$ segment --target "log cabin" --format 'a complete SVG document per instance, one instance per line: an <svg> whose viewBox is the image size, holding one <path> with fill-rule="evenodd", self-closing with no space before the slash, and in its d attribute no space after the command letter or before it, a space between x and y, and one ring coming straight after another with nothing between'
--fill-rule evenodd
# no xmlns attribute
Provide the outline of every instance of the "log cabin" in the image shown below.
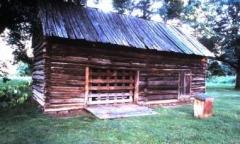
<svg viewBox="0 0 240 144"><path fill-rule="evenodd" d="M158 22L143 19L131 16L119 14L112 12L104 12L98 9L81 6L70 3L62 3L51 0L53 2L41 3L39 7L38 20L35 25L33 37L34 64L32 76L33 82L32 89L33 97L41 106L44 112L49 113L57 113L63 111L69 111L82 109L92 105L127 103L135 103L141 105L149 105L188 102L196 93L204 93L206 88L205 86L207 62L207 57L215 57L210 51L190 35L175 27Z"/></svg>

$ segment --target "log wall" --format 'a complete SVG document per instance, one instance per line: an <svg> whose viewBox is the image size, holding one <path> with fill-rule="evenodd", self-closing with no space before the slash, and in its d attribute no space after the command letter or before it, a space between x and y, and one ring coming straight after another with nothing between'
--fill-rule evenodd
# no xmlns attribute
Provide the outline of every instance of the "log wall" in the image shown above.
<svg viewBox="0 0 240 144"><path fill-rule="evenodd" d="M39 43L34 46L33 55L34 53L34 60L32 76L32 87L33 99L35 99L40 105L44 107L45 105L46 95L46 69L47 71L46 64L47 59L46 61L47 56L46 52L47 44L46 42L41 42L43 43Z"/></svg>
<svg viewBox="0 0 240 144"><path fill-rule="evenodd" d="M179 73L183 71L191 72L192 76L191 87L191 96L200 92L205 92L205 81L206 61L205 57L161 53L156 51L151 51L141 50L134 48L128 48L116 46L110 46L94 44L64 42L54 41L48 41L49 45L45 61L43 60L36 61L36 63L44 63L46 67L45 74L47 75L44 80L40 78L43 83L40 83L46 86L46 90L45 94L46 98L45 111L57 111L83 108L86 102L85 95L85 67L100 68L123 69L133 70L139 73L139 81L138 94L133 94L138 96L138 101L146 102L150 101L161 100L178 99L179 93L178 89L179 83ZM39 69L35 69L34 73L44 73ZM40 65L36 67L42 67Z"/></svg>

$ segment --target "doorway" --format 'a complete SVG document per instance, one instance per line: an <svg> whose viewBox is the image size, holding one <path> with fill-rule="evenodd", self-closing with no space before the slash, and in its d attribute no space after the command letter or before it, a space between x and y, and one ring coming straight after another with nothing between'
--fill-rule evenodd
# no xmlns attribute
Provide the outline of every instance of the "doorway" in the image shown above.
<svg viewBox="0 0 240 144"><path fill-rule="evenodd" d="M182 71L180 72L179 73L179 98L186 97L190 97L191 95L191 86L192 76L190 71Z"/></svg>

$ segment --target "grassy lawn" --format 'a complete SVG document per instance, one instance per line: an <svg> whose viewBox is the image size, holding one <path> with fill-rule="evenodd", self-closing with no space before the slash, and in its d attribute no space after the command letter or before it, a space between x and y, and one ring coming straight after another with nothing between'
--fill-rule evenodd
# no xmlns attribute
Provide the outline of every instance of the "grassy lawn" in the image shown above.
<svg viewBox="0 0 240 144"><path fill-rule="evenodd" d="M184 106L172 109L168 108L159 108L155 110L160 114L152 116L127 118L111 120L99 120L87 116L83 116L72 118L63 118L59 119L46 116L40 113L35 105L27 104L22 105L10 110L0 110L0 144L14 144L54 144L59 143L63 144L80 143L135 143L133 144L140 143L187 143L192 144L203 143L201 144L209 143L213 144L226 143L234 143L232 144L240 143L240 91L234 91L230 86L227 88L209 88L207 91L209 95L215 97L215 116L209 119L201 120L193 118L192 106Z"/></svg>

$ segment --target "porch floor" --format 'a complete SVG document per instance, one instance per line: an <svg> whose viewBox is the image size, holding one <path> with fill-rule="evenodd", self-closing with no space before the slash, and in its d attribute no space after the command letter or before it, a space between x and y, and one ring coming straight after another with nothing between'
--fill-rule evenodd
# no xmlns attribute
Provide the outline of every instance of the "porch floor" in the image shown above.
<svg viewBox="0 0 240 144"><path fill-rule="evenodd" d="M127 117L140 116L144 116L157 114L158 113L152 110L152 109L145 106L142 106L134 104L113 104L111 105L94 105L84 108L88 111L97 117L97 118L102 119L109 119L122 118Z"/></svg>

